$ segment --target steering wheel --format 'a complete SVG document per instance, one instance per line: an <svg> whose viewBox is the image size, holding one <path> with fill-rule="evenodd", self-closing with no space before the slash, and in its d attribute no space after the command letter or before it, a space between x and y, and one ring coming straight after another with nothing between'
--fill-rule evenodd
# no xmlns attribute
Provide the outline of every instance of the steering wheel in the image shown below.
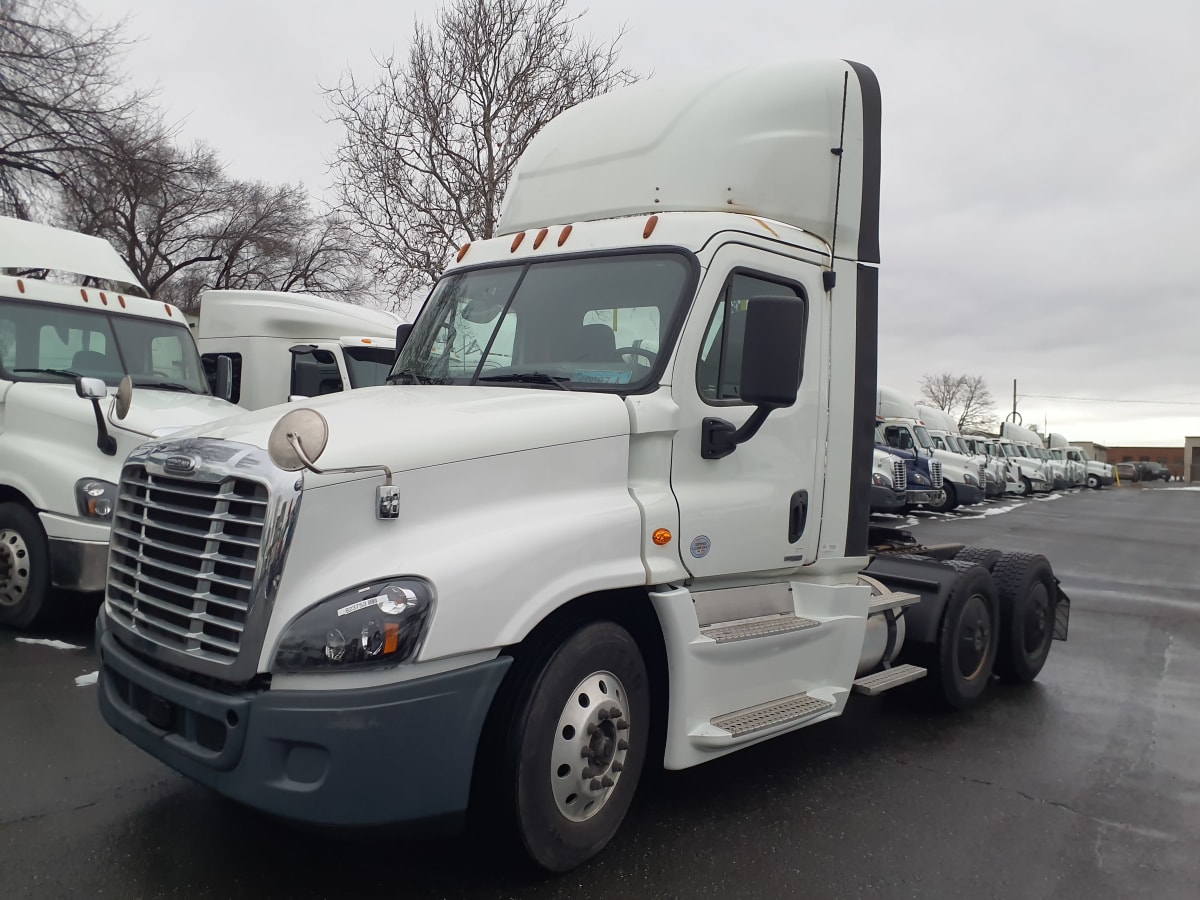
<svg viewBox="0 0 1200 900"><path fill-rule="evenodd" d="M619 348L614 351L616 355L621 356L628 354L642 357L646 359L651 367L652 367L657 357L657 353L642 347L627 346Z"/></svg>

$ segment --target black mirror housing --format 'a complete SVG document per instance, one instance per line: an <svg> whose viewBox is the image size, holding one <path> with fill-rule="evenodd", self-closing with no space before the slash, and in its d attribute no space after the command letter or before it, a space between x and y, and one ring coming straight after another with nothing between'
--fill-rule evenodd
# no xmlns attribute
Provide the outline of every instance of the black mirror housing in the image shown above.
<svg viewBox="0 0 1200 900"><path fill-rule="evenodd" d="M233 364L231 357L224 355L217 357L216 366L215 395L224 401L230 401L232 396Z"/></svg>
<svg viewBox="0 0 1200 900"><path fill-rule="evenodd" d="M395 353L395 359L398 359L403 348L413 328L411 323L399 324L396 330Z"/></svg>
<svg viewBox="0 0 1200 900"><path fill-rule="evenodd" d="M748 301L741 372L741 398L743 402L767 409L786 408L795 403L800 383L803 363L806 310L806 303L798 297L753 297Z"/></svg>

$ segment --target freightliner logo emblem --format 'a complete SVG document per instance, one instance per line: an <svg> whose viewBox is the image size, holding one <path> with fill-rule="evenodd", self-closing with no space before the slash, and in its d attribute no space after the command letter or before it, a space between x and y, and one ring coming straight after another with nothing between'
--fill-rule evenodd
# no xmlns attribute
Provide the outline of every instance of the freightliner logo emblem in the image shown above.
<svg viewBox="0 0 1200 900"><path fill-rule="evenodd" d="M171 473L180 475L191 474L196 470L197 464L196 460L191 457L178 455L167 458L164 464L164 470Z"/></svg>

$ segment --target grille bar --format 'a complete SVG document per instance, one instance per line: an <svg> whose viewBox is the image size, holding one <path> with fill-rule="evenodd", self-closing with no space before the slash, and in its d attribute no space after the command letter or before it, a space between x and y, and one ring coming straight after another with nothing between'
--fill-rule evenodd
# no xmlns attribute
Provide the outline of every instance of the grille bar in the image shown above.
<svg viewBox="0 0 1200 900"><path fill-rule="evenodd" d="M115 512L108 589L109 610L118 621L155 642L213 662L231 664L237 658L257 583L270 498L268 486L238 473L219 480L176 478L152 474L142 465L131 461L123 473Z"/></svg>

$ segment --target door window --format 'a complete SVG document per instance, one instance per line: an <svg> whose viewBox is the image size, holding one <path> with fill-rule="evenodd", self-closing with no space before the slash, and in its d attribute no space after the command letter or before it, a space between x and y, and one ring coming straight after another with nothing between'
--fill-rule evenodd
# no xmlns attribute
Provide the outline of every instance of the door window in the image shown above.
<svg viewBox="0 0 1200 900"><path fill-rule="evenodd" d="M745 319L749 299L758 296L788 296L803 299L803 292L798 287L743 272L734 272L725 284L703 340L697 370L697 385L700 396L710 403L738 403L741 398L741 368L745 329ZM795 335L795 340L804 342L805 334Z"/></svg>

